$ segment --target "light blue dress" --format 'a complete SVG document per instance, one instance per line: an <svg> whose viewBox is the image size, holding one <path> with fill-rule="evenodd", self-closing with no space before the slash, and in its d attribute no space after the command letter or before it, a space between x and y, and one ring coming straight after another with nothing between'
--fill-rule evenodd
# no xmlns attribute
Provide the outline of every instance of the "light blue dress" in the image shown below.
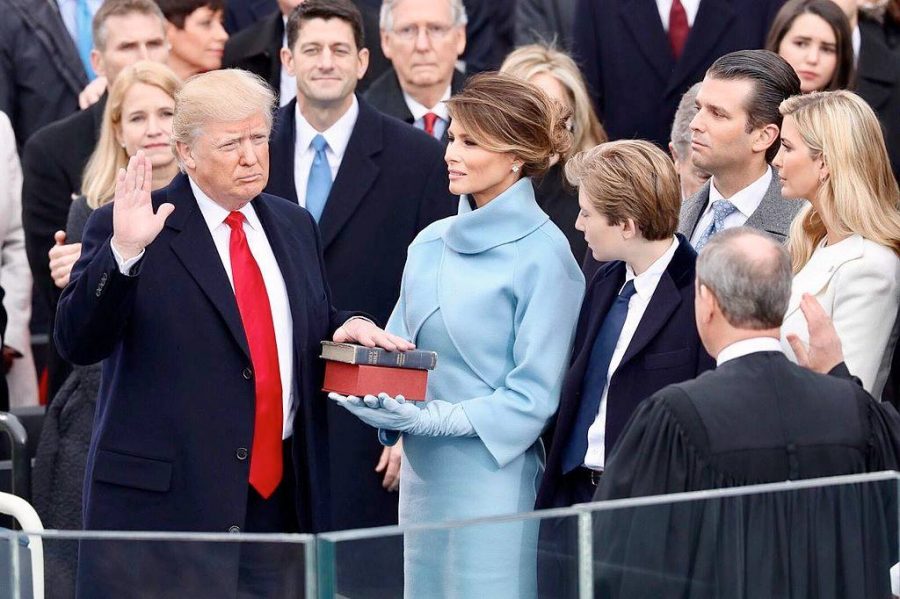
<svg viewBox="0 0 900 599"><path fill-rule="evenodd" d="M560 387L584 290L584 278L565 237L536 204L530 179L521 180L481 209L473 210L463 196L458 215L434 223L419 234L409 249L400 298L387 326L389 331L414 341L419 348L438 352L437 368L430 373L426 398L461 404L478 436L463 438L403 435L404 458L401 471L399 520L402 525L434 523L532 511L543 466L543 450L539 437L558 405ZM404 548L406 596L417 599L432 597L531 597L536 591L535 554L538 525L511 524L471 527L462 531L408 533Z"/></svg>

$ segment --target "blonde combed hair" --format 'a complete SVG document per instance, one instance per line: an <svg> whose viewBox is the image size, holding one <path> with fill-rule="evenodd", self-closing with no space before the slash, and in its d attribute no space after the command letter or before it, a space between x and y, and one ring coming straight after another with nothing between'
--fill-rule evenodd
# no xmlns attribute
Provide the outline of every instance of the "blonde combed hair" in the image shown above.
<svg viewBox="0 0 900 599"><path fill-rule="evenodd" d="M900 257L900 191L891 171L883 135L877 117L865 101L852 92L840 90L794 96L782 102L779 109L782 115L792 117L803 140L813 157L821 157L830 174L818 188L816 202L818 209L807 205L794 220L789 233L789 246L794 273L799 271L809 260L817 246L826 235L826 222L841 236L855 234L886 247Z"/></svg>
<svg viewBox="0 0 900 599"><path fill-rule="evenodd" d="M173 121L173 141L191 147L202 133L206 124L218 122L239 122L261 113L270 131L272 126L275 94L261 77L239 69L224 69L203 73L189 78L181 89L175 96L176 103ZM182 171L184 167L178 151L176 157Z"/></svg>
<svg viewBox="0 0 900 599"><path fill-rule="evenodd" d="M608 137L595 112L583 78L579 69L571 57L551 46L540 44L531 44L520 47L507 56L500 68L500 72L509 74L528 81L540 74L547 74L558 80L567 91L573 106L572 115L572 129L574 136L574 150L585 151L599 144L607 141Z"/></svg>
<svg viewBox="0 0 900 599"><path fill-rule="evenodd" d="M124 100L129 90L136 84L140 83L159 88L174 99L181 86L179 78L165 65L149 61L140 61L122 70L111 87L103 115L100 135L97 144L86 165L82 180L82 192L91 208L96 209L113 199L117 174L119 170L127 165L129 157L125 149L116 139L116 134L121 126Z"/></svg>
<svg viewBox="0 0 900 599"><path fill-rule="evenodd" d="M575 155L565 165L565 174L570 184L583 190L594 208L612 224L619 224L631 218L641 231L641 235L648 241L671 239L677 230L681 200L680 187L673 163L663 151L650 142L643 140L618 140L604 143Z"/></svg>

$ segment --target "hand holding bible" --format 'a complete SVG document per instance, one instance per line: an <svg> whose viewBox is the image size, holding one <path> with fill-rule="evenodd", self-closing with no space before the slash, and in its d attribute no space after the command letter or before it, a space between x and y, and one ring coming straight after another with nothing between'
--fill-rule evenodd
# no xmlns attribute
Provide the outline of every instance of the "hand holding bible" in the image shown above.
<svg viewBox="0 0 900 599"><path fill-rule="evenodd" d="M415 435L433 437L460 437L475 436L476 434L461 405L439 400L429 400L421 407L407 401L400 395L392 397L383 392L377 396L368 395L363 398L347 396L331 392L328 397L371 426L388 431L397 431Z"/></svg>

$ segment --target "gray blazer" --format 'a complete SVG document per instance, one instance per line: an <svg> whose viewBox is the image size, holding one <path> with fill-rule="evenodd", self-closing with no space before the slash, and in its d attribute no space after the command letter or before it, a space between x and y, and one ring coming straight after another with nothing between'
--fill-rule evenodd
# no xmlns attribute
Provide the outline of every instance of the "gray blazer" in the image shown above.
<svg viewBox="0 0 900 599"><path fill-rule="evenodd" d="M750 216L744 225L770 233L782 242L786 240L791 222L806 202L783 198L781 194L780 185L777 172L773 167L773 177L762 201L757 208ZM709 201L710 188L712 179L710 178L698 192L683 202L680 213L678 232L682 233L689 241L692 237L697 224Z"/></svg>

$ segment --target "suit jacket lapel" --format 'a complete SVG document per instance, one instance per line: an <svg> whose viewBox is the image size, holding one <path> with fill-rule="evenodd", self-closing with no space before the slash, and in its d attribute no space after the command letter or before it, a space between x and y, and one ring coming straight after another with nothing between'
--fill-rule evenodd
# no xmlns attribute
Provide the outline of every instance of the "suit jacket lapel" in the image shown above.
<svg viewBox="0 0 900 599"><path fill-rule="evenodd" d="M729 22L737 16L729 0L704 0L699 4L699 9L684 48L683 54L677 63L670 79L666 96L678 90L689 76L696 71L700 65L709 63L709 56L716 46L722 36L726 34Z"/></svg>
<svg viewBox="0 0 900 599"><path fill-rule="evenodd" d="M661 277L641 320L623 356L618 368L627 363L646 347L654 338L668 321L670 317L681 303L681 295L667 270Z"/></svg>
<svg viewBox="0 0 900 599"><path fill-rule="evenodd" d="M253 201L254 209L259 217L285 282L293 323L295 347L301 347L302 333L308 330L306 319L308 314L307 305L308 294L300 292L306 289L303 273L311 266L299 263L299 259L302 254L299 241L296 237L293 230L280 225L276 214L270 205L270 200L261 196ZM304 284L294 284L303 280Z"/></svg>
<svg viewBox="0 0 900 599"><path fill-rule="evenodd" d="M618 262L614 268L610 269L603 268L598 271L591 283L591 295L590 304L586 302L583 309L588 311L585 315L586 326L583 334L576 337L573 354L572 369L581 381L590 358L595 339L604 320L625 279L625 262Z"/></svg>
<svg viewBox="0 0 900 599"><path fill-rule="evenodd" d="M46 1L34 3L23 0L12 0L10 4L18 12L20 17L31 25L40 44L47 50L48 56L71 90L77 95L88 82L85 70L79 58L78 51L71 37L65 27L56 2Z"/></svg>
<svg viewBox="0 0 900 599"><path fill-rule="evenodd" d="M270 157L270 181L266 191L298 203L294 175L294 166L296 143L296 98L277 112L277 119L272 136L272 151Z"/></svg>
<svg viewBox="0 0 900 599"><path fill-rule="evenodd" d="M404 98L403 93L396 72L392 69L384 75L389 77L388 84L385 89L384 104L384 113L392 115L397 115L399 119L411 124L413 121L413 116Z"/></svg>
<svg viewBox="0 0 900 599"><path fill-rule="evenodd" d="M782 200L781 191L781 184L777 173L773 168L772 173L772 178L763 198L756 210L750 216L744 225L746 226L769 232L784 237L785 231L777 230L773 225L772 218L772 214L779 211L776 203Z"/></svg>
<svg viewBox="0 0 900 599"><path fill-rule="evenodd" d="M381 151L383 144L381 115L373 108L360 99L359 104L359 114L319 223L323 244L323 251L327 248L353 214L376 179L381 169L371 157Z"/></svg>
<svg viewBox="0 0 900 599"><path fill-rule="evenodd" d="M190 188L187 176L180 173L170 186L165 200L173 203L176 209L166 222L166 227L178 231L170 243L175 254L222 317L236 342L249 359L250 353L233 290L230 284L209 230Z"/></svg>
<svg viewBox="0 0 900 599"><path fill-rule="evenodd" d="M621 3L619 14L636 40L638 47L657 72L662 80L666 82L670 79L675 62L674 56L668 42L667 36L662 24L655 2L639 0L627 0Z"/></svg>
<svg viewBox="0 0 900 599"><path fill-rule="evenodd" d="M698 192L686 200L680 216L679 230L689 241L693 236L694 232L704 210L709 201L709 197L711 181L710 178Z"/></svg>
<svg viewBox="0 0 900 599"><path fill-rule="evenodd" d="M792 284L792 291L785 317L785 319L798 309L804 293L815 295L829 284L831 279L840 267L846 262L860 258L863 254L863 239L857 235L843 242L849 244L847 250L839 254L831 253L832 259L829 263L818 262L816 270L806 267L795 275Z"/></svg>
<svg viewBox="0 0 900 599"><path fill-rule="evenodd" d="M639 324L620 363L620 368L637 355L654 339L682 302L682 288L693 282L693 275L696 256L688 240L679 235L679 245L666 269L661 277Z"/></svg>
<svg viewBox="0 0 900 599"><path fill-rule="evenodd" d="M281 72L282 68L280 57L280 52L284 35L284 22L280 12L276 12L268 23L262 36L267 43L264 52L270 58L270 80L274 85L276 93L280 93Z"/></svg>

